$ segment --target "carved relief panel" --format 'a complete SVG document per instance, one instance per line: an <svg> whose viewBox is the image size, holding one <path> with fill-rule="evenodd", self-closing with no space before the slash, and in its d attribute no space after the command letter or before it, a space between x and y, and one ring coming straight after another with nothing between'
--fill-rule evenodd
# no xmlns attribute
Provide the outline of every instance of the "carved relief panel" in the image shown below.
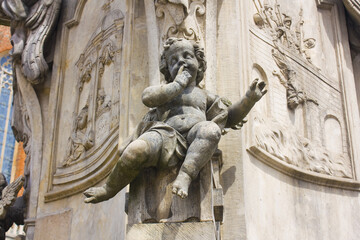
<svg viewBox="0 0 360 240"><path fill-rule="evenodd" d="M337 181L343 181L342 185L347 185L350 189L359 187L350 179L355 179L352 149L347 116L346 97L344 90L344 74L342 54L344 49L339 43L342 34L338 27L340 14L339 8L336 4L310 0L298 1L261 0L253 0L251 4L253 13L249 22L250 28L251 58L253 62L253 77L267 78L269 90L266 109L267 117L260 111L254 115L254 122L253 127L255 134L250 152L270 165L290 175L304 178L309 181L314 181L313 176L317 178L316 182L321 184L340 185Z"/></svg>
<svg viewBox="0 0 360 240"><path fill-rule="evenodd" d="M74 18L64 24L62 33L63 41L63 50L61 55L62 69L58 82L59 86L57 109L58 118L55 129L52 159L52 171L48 194L46 196L46 201L50 201L65 197L76 193L103 179L113 166L115 162L118 139L120 107L120 83L123 39L125 20L126 4L121 1L79 1ZM97 9L101 6L97 14L93 14L91 9Z"/></svg>

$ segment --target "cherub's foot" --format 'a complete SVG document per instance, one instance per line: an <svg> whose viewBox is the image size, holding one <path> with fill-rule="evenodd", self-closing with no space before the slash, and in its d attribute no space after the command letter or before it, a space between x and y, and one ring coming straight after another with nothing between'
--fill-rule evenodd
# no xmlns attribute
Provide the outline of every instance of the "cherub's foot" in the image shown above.
<svg viewBox="0 0 360 240"><path fill-rule="evenodd" d="M84 201L86 203L98 203L109 199L115 195L109 191L105 186L101 186L103 187L95 187L87 189L84 193L83 191L83 193L86 197Z"/></svg>
<svg viewBox="0 0 360 240"><path fill-rule="evenodd" d="M173 185L172 193L175 194L184 199L185 198L188 196L188 189L191 182L191 177L186 173L182 171L180 171Z"/></svg>

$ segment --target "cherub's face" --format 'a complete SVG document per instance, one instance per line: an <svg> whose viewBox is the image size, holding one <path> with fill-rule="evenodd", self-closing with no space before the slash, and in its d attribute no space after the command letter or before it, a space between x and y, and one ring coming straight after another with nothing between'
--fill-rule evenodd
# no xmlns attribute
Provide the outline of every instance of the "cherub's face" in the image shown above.
<svg viewBox="0 0 360 240"><path fill-rule="evenodd" d="M171 47L167 50L166 57L167 65L172 79L175 79L179 70L181 66L184 66L184 70L189 72L195 81L197 74L199 66L199 64L194 52L194 48L192 44L188 41L183 40L185 41L180 41L176 42L170 46Z"/></svg>

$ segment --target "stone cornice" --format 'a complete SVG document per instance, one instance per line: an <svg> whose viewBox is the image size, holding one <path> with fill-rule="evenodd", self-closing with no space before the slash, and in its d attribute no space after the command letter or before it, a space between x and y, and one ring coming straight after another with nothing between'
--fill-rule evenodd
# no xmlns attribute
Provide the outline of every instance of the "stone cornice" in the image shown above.
<svg viewBox="0 0 360 240"><path fill-rule="evenodd" d="M343 0L345 7L350 15L356 23L360 25L360 0Z"/></svg>

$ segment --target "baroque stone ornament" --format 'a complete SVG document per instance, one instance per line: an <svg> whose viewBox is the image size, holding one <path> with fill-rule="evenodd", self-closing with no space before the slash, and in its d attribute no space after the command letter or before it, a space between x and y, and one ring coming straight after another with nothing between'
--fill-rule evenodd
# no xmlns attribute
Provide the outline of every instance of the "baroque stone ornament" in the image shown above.
<svg viewBox="0 0 360 240"><path fill-rule="evenodd" d="M298 106L310 101L314 102L317 106L317 101L307 97L307 94L299 86L300 83L297 79L296 72L291 65L286 56L285 49L291 52L298 54L304 58L310 63L312 63L308 50L315 47L316 40L313 38L305 38L303 26L304 25L303 16L303 10L300 8L299 16L299 20L294 28L293 21L292 17L282 12L280 6L277 2L273 5L270 4L268 0L252 0L257 10L253 17L255 24L261 29L267 32L272 38L274 44L274 48L272 51L273 58L280 70L280 74L274 70L273 75L279 78L280 81L287 91L287 104L289 108L293 110Z"/></svg>
<svg viewBox="0 0 360 240"><path fill-rule="evenodd" d="M105 121L109 121L108 117L102 117L103 113L111 111L111 93L112 89L99 88L106 68L113 64L116 52L114 37L116 27L113 26L108 29L98 29L102 33L93 36L78 60L77 64L80 75L77 85L77 100L75 106L73 130L69 139L69 143L66 156L62 166L65 167L79 160L84 160L86 151L90 150L95 144L95 135L105 137L109 132L104 129L99 129L98 122ZM112 15L118 17L122 14L112 12ZM110 31L107 36L102 36L106 30ZM100 38L100 40L94 41L95 38ZM92 88L97 89L96 91L91 91ZM104 122L99 125L104 125ZM107 37L111 38L105 39Z"/></svg>
<svg viewBox="0 0 360 240"><path fill-rule="evenodd" d="M299 54L309 61L311 64L311 59L309 53L308 55L308 50L315 47L316 41L314 38L304 38L304 28L303 11L301 8L299 14L299 19L294 28L292 17L282 12L280 6L277 2L273 5L269 4L269 1L265 0L252 0L258 12L253 15L254 22L257 26L267 32L271 36L276 47L280 50L281 47L283 47Z"/></svg>
<svg viewBox="0 0 360 240"><path fill-rule="evenodd" d="M273 48L272 53L273 58L280 70L280 74L276 71L272 72L274 76L278 77L282 85L286 88L287 102L288 107L292 110L305 103L309 101L314 103L318 105L317 101L313 99L308 97L306 93L298 87L299 83L299 79L297 79L296 71L294 70L290 63L287 59L287 57L278 50Z"/></svg>
<svg viewBox="0 0 360 240"><path fill-rule="evenodd" d="M84 153L92 147L94 146L94 133L87 127L88 123L88 115L89 117L88 110L88 104L82 108L79 114L76 119L76 122L75 129L72 135L69 139L69 143L67 157L64 162L62 166L66 166L70 164L78 159L83 156Z"/></svg>
<svg viewBox="0 0 360 240"><path fill-rule="evenodd" d="M259 116L255 118L254 134L257 146L284 162L302 169L309 171L342 178L352 178L351 166L345 159L344 154L338 153L334 153L322 146L302 136L292 127L286 124L278 122L274 119L265 120Z"/></svg>
<svg viewBox="0 0 360 240"><path fill-rule="evenodd" d="M343 2L347 10L353 19L353 20L359 24L360 24L360 1L358 0L343 0Z"/></svg>
<svg viewBox="0 0 360 240"><path fill-rule="evenodd" d="M160 65L160 70L165 76L166 84L158 86L150 86L143 91L142 100L145 105L152 108L138 125L133 135L123 143L119 150L119 160L105 183L102 187L91 188L85 191L85 203L98 203L112 198L122 189L130 183L145 169L155 167L160 171L171 172L177 164L182 164L171 186L170 192L184 199L188 197L190 184L196 179L200 171L210 160L216 150L223 129L235 126L242 121L252 108L263 96L266 92L265 83L254 80L246 94L240 101L232 105L223 99L200 88L199 85L203 78L206 68L206 63L203 49L196 44L182 38L169 38L165 43Z"/></svg>
<svg viewBox="0 0 360 240"><path fill-rule="evenodd" d="M303 20L301 7L304 3L286 4L288 11L282 9L284 1L267 1L253 0L255 8L253 18L255 24L250 27L252 53L251 57L254 63L253 78L258 77L269 83L270 94L265 105L256 109L258 114L253 115L252 124L254 136L251 141L251 145L247 150L250 154L267 165L287 175L304 181L326 186L358 190L359 185L356 181L356 151L352 146L349 124L352 120L351 114L346 110L348 102L344 100L344 96L348 96L345 89L346 81L339 73L345 72L342 68L348 64L341 60L342 56L338 51L342 51L342 32L338 28L328 35L328 30L336 27L329 25L320 25L321 33L317 34ZM337 5L329 1L317 1L317 10L329 13L329 19L339 19L338 12L334 11ZM333 47L335 48L331 58L324 57L321 64L313 53L322 49L323 54ZM306 36L307 30L314 33L320 40L314 50L315 40ZM322 40L329 36L337 40L329 46ZM308 16L312 12L304 7L304 16ZM313 64L311 60L322 66L321 70ZM330 65L336 60L338 64ZM268 63L269 58L274 59ZM294 13L299 12L298 17ZM313 59L309 59L310 53ZM261 114L266 111L266 115Z"/></svg>
<svg viewBox="0 0 360 240"><path fill-rule="evenodd" d="M69 95L64 85L67 81L59 82L59 89L65 89L59 93L59 98L71 98L74 104L67 106L64 112L60 101L56 103L58 114L67 113L72 122L66 133L55 135L54 145L64 144L65 150L54 150L55 156L52 160L54 170L48 192L45 197L45 201L52 201L70 196L83 191L106 177L116 163L116 150L119 136L120 100L121 68L123 52L123 40L125 20L125 16L122 11L113 6L113 1L109 0L103 6L104 12L93 29L89 29L89 34L83 36L86 43L82 48L81 52L76 54L71 60L74 65L73 71L68 77L76 79L70 83L74 93ZM65 32L80 30L81 19L90 15L80 15L87 12L80 10L86 6L86 0L78 3L75 17L64 24ZM71 53L63 51L61 57L65 61ZM64 32L62 42L67 42L69 35ZM54 129L55 133L60 121L56 120ZM64 77L67 76L64 70L68 68L63 64ZM64 45L64 50L71 46ZM79 26L72 22L80 22Z"/></svg>
<svg viewBox="0 0 360 240"><path fill-rule="evenodd" d="M23 142L24 150L26 154L25 165L25 181L24 185L26 202L37 206L38 198L37 194L40 182L40 174L42 154L43 124L42 126L42 113L38 97L32 85L41 84L45 79L48 72L48 63L45 57L50 53L44 49L45 45L52 36L53 31L56 25L60 10L61 0L39 0L29 1L21 0L17 1L7 0L1 0L1 11L11 20L11 29L12 35L11 39L13 46L11 53L13 58L14 84L14 100L12 122L12 127L16 140ZM26 214L27 221L25 228L29 238L33 237L35 224L34 223L37 215L36 208L28 208ZM30 173L33 173L30 183ZM30 161L35 158L38 161Z"/></svg>
<svg viewBox="0 0 360 240"><path fill-rule="evenodd" d="M12 53L13 57L21 59L22 67L22 71L28 81L33 84L37 84L43 81L48 69L48 65L44 56L44 43L51 37L51 33L55 26L60 8L61 0L49 0L27 1L20 1L2 0L2 6L3 10L12 20L12 27L13 31L11 40L13 43L13 48Z"/></svg>
<svg viewBox="0 0 360 240"><path fill-rule="evenodd" d="M202 17L205 13L205 6L204 4L205 0L155 0L156 14L160 21L161 27L161 37L163 41L170 37L180 37L198 42L203 39L203 34L200 25L199 21L199 17Z"/></svg>

